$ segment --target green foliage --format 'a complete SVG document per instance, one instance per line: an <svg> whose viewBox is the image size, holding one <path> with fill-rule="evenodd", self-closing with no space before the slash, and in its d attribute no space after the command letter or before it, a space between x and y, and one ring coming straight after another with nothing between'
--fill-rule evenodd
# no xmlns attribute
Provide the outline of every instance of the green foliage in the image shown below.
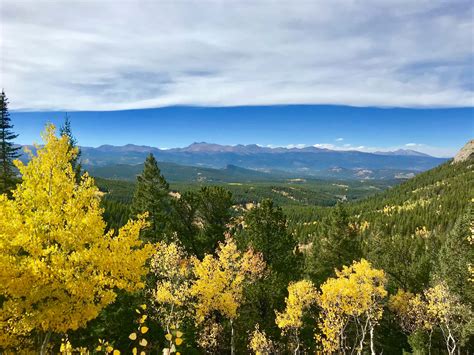
<svg viewBox="0 0 474 355"><path fill-rule="evenodd" d="M353 260L358 260L361 256L361 242L356 230L351 227L348 212L345 206L339 203L323 221L319 236L313 239L313 244L311 250L311 255L308 261L308 271L312 278L318 283L320 283L335 273L335 269L339 269L344 265L350 265Z"/></svg>
<svg viewBox="0 0 474 355"><path fill-rule="evenodd" d="M262 253L267 264L275 271L281 273L285 271L289 265L297 265L295 253L297 243L287 229L287 224L286 217L280 207L275 207L273 200L265 199L257 206L245 213L243 217L244 227L239 236L239 241L244 245Z"/></svg>
<svg viewBox="0 0 474 355"><path fill-rule="evenodd" d="M171 222L173 231L175 231L179 237L179 240L186 250L192 254L197 255L202 249L197 237L199 233L200 229L196 222L200 199L198 194L189 191L182 194L180 198L173 200L174 211L175 215Z"/></svg>
<svg viewBox="0 0 474 355"><path fill-rule="evenodd" d="M435 274L435 278L441 280L445 280L450 289L459 295L465 303L474 304L474 296L473 277L472 272L469 268L474 263L474 233L473 235L474 226L473 209L471 204L471 208L463 216L459 217L453 229L447 233L439 252L437 269Z"/></svg>
<svg viewBox="0 0 474 355"><path fill-rule="evenodd" d="M210 253L217 249L219 241L224 240L224 232L228 229L232 214L231 208L233 204L231 192L219 186L206 186L201 188L195 199L197 202L197 212L196 214L198 226L200 225L200 231L198 237L199 246L197 252L197 256L202 256L206 253Z"/></svg>
<svg viewBox="0 0 474 355"><path fill-rule="evenodd" d="M73 168L74 172L76 176L76 179L79 183L82 172L82 167L80 161L81 151L77 144L77 140L74 136L72 132L71 121L68 114L66 114L64 123L59 130L60 136L67 136L69 141L70 149L77 149L77 153L71 160L71 164Z"/></svg>
<svg viewBox="0 0 474 355"><path fill-rule="evenodd" d="M143 231L141 236L145 240L154 242L164 240L170 240L169 222L172 215L172 207L171 198L169 194L169 185L161 173L156 160L151 153L146 159L143 171L137 178L137 182L131 208L131 212L132 216L140 215L145 212L149 212L149 217L150 227Z"/></svg>
<svg viewBox="0 0 474 355"><path fill-rule="evenodd" d="M283 308L288 283L296 278L301 271L301 256L296 254L297 248L297 243L287 228L286 217L280 207L275 206L272 200L265 199L260 204L246 212L243 216L243 229L236 235L240 245L244 248L250 247L262 254L267 266L267 276L248 288L248 303L243 307L240 321L246 325L259 323L273 338L279 338L280 332L274 320L274 310ZM290 265L293 272L287 272Z"/></svg>
<svg viewBox="0 0 474 355"><path fill-rule="evenodd" d="M14 139L18 137L18 135L12 132L13 125L11 123L8 108L8 100L3 89L0 98L0 194L5 193L9 193L15 186L17 182L16 174L18 173L12 161L19 157L19 153L20 147L16 147L13 142Z"/></svg>
<svg viewBox="0 0 474 355"><path fill-rule="evenodd" d="M398 234L392 235L385 235L377 232L370 236L367 254L376 267L383 269L390 276L388 289L395 290L399 288L413 292L419 292L424 289L429 285L430 277L437 250L439 246L434 239L426 239L417 235L409 236L403 236Z"/></svg>

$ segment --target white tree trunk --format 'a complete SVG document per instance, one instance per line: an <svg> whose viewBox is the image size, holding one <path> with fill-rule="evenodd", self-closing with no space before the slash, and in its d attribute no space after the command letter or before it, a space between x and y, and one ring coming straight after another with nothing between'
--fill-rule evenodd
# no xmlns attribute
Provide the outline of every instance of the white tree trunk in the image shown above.
<svg viewBox="0 0 474 355"><path fill-rule="evenodd" d="M52 332L50 331L47 333L46 333L41 346L40 353L42 355L46 355L47 353L47 349L48 345Z"/></svg>
<svg viewBox="0 0 474 355"><path fill-rule="evenodd" d="M231 355L234 355L235 353L234 336L234 332L233 321L231 318L230 322L231 328Z"/></svg>

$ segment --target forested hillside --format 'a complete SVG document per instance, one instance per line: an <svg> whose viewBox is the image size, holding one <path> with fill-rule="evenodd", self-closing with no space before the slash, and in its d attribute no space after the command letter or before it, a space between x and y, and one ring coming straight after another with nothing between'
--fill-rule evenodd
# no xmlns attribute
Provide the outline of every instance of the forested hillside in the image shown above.
<svg viewBox="0 0 474 355"><path fill-rule="evenodd" d="M205 184L170 184L164 177L154 156L148 156L135 183L91 178L83 172L77 158L78 150L67 132L58 138L50 125L45 134L45 143L27 163L16 162L23 179L12 192L12 197L0 196L1 321L0 349L8 354L35 349L42 353L133 353L216 354L359 353L444 353L469 352L473 347L473 237L474 161L468 157L454 164L450 161L398 185L370 181L343 183L339 181L296 181Z"/></svg>

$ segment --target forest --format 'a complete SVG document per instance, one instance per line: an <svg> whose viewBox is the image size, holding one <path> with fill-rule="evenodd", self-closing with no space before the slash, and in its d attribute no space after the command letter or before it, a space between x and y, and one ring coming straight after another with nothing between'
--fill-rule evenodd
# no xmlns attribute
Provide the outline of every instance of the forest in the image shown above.
<svg viewBox="0 0 474 355"><path fill-rule="evenodd" d="M81 165L80 150L67 122L58 132L52 124L47 126L42 135L44 141L26 163L16 160L18 153L12 144L3 144L0 207L0 352L6 354L35 352L39 353L88 354L334 354L444 354L471 353L474 348L474 247L474 161L472 157L455 163L451 160L389 189L380 189L374 194L356 193L349 200L339 201L323 188L299 204L289 199L270 199L266 185L258 186L249 198L238 185L170 186L160 171L159 163L150 153L135 183L92 178ZM8 120L2 119L2 140L8 142L15 138Z"/></svg>

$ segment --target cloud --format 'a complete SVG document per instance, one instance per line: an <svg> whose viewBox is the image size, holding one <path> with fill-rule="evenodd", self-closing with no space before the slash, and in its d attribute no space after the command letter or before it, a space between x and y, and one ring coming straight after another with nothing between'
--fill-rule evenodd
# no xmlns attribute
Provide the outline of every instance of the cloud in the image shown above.
<svg viewBox="0 0 474 355"><path fill-rule="evenodd" d="M166 2L121 0L119 5L114 1L79 1L3 0L1 12L2 32L1 52L2 62L0 82L8 94L13 109L34 110L112 110L183 105L219 106L293 104L342 104L358 106L435 107L473 106L472 58L473 2L465 0L422 0L418 1L400 0L353 2L338 0L327 2L203 2L198 1Z"/></svg>
<svg viewBox="0 0 474 355"><path fill-rule="evenodd" d="M337 142L341 142L345 139L343 138L338 138L334 140Z"/></svg>

